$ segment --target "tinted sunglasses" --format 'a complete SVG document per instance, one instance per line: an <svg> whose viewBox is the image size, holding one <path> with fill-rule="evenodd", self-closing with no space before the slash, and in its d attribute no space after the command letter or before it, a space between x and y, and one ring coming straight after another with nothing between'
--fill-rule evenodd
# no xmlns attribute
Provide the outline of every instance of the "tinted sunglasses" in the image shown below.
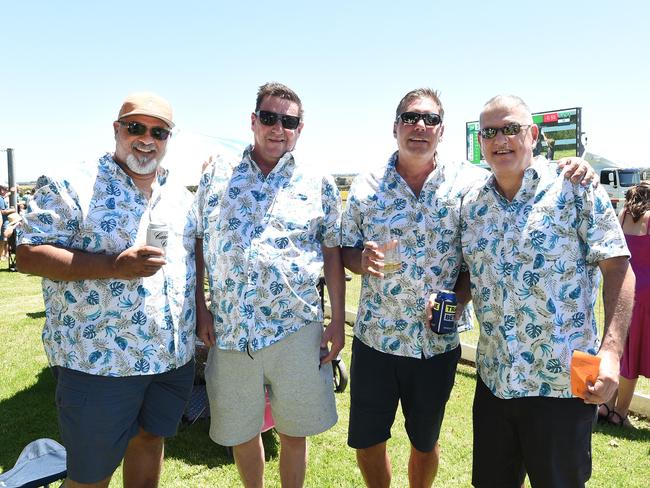
<svg viewBox="0 0 650 488"><path fill-rule="evenodd" d="M275 113L270 111L261 110L255 112L255 114L263 125L269 126L273 126L277 123L278 119L281 121L281 124L284 129L294 130L299 126L300 122L300 117L296 116Z"/></svg>
<svg viewBox="0 0 650 488"><path fill-rule="evenodd" d="M408 112L404 112L399 115L403 123L411 125L418 123L421 120L423 120L426 126L434 126L439 125L442 121L441 115L434 113L426 113Z"/></svg>
<svg viewBox="0 0 650 488"><path fill-rule="evenodd" d="M121 121L117 121L121 126L126 127L127 131L130 135L139 136L145 135L148 129L153 138L162 141L168 139L171 133L170 129L162 127L149 127L141 123L133 121L129 122Z"/></svg>
<svg viewBox="0 0 650 488"><path fill-rule="evenodd" d="M522 125L518 123L510 123L503 127L499 128L481 128L479 131L483 139L491 139L495 137L499 131L505 136L514 136L520 133L522 128L527 128L532 126L530 124L526 125Z"/></svg>

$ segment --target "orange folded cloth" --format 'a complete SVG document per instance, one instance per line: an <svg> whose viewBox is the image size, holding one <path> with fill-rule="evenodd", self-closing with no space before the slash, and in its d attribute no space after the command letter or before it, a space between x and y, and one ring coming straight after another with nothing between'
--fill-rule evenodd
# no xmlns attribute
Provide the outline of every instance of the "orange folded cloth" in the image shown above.
<svg viewBox="0 0 650 488"><path fill-rule="evenodd" d="M573 353L570 367L571 375L571 386L573 395L584 399L587 391L587 383L594 384L598 376L600 361L599 357L576 350Z"/></svg>

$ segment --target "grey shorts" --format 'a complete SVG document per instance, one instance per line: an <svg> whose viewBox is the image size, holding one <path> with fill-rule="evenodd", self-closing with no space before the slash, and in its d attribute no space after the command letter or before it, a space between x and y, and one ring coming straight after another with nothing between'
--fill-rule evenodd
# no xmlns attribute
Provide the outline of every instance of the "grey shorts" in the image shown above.
<svg viewBox="0 0 650 488"><path fill-rule="evenodd" d="M331 362L319 369L319 356L320 342L323 329L320 323L313 322L278 342L249 355L245 352L223 350L213 347L210 351L206 367L206 383L210 406L211 418L210 437L219 445L230 446L242 444L260 433L263 425L265 404L265 385L268 392L276 430L283 434L294 437L305 437L323 432L338 422L333 387L333 380Z"/></svg>
<svg viewBox="0 0 650 488"><path fill-rule="evenodd" d="M67 452L67 469L69 478L80 483L94 483L104 479L113 473L123 458L130 439L138 433L140 427L150 434L166 437L174 435L191 392L194 376L194 360L179 368L162 374L122 377L112 377L93 375L61 367L52 368L57 379L56 396L60 433Z"/></svg>

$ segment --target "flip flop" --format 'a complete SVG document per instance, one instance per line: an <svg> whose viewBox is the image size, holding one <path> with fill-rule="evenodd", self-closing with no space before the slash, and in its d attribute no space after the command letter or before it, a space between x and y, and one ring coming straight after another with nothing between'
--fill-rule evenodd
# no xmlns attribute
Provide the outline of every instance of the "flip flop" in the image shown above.
<svg viewBox="0 0 650 488"><path fill-rule="evenodd" d="M634 428L627 416L624 417L614 410L611 410L607 418L607 422L615 426L619 427Z"/></svg>
<svg viewBox="0 0 650 488"><path fill-rule="evenodd" d="M608 405L604 403L598 405L598 423L612 423L610 422L609 421L610 417L614 411L608 407ZM600 407L604 407L606 411L606 412L603 416L600 412Z"/></svg>

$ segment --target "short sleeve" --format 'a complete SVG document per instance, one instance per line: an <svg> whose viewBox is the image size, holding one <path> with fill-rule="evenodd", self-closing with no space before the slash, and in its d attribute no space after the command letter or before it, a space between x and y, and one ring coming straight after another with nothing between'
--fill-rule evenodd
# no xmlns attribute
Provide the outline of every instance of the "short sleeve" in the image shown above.
<svg viewBox="0 0 650 488"><path fill-rule="evenodd" d="M29 203L17 236L17 245L32 245L49 244L69 247L73 237L79 230L82 217L82 213L79 201L79 196L67 181L52 181L48 184L38 189Z"/></svg>
<svg viewBox="0 0 650 488"><path fill-rule="evenodd" d="M567 182L563 184L573 186L577 211L577 230L585 248L586 262L596 265L599 261L620 256L630 256L622 230L608 196L606 192L601 186L594 188L590 185L585 188Z"/></svg>
<svg viewBox="0 0 650 488"><path fill-rule="evenodd" d="M323 219L320 230L321 240L322 244L327 247L336 247L340 246L341 240L341 198L340 193L332 177L328 176L323 178L322 187L322 193Z"/></svg>
<svg viewBox="0 0 650 488"><path fill-rule="evenodd" d="M358 195L359 190L361 186L361 177L357 177L353 182L350 189L345 209L342 216L342 246L347 247L363 248L364 236L362 230L362 225L363 215L361 206L361 202Z"/></svg>

